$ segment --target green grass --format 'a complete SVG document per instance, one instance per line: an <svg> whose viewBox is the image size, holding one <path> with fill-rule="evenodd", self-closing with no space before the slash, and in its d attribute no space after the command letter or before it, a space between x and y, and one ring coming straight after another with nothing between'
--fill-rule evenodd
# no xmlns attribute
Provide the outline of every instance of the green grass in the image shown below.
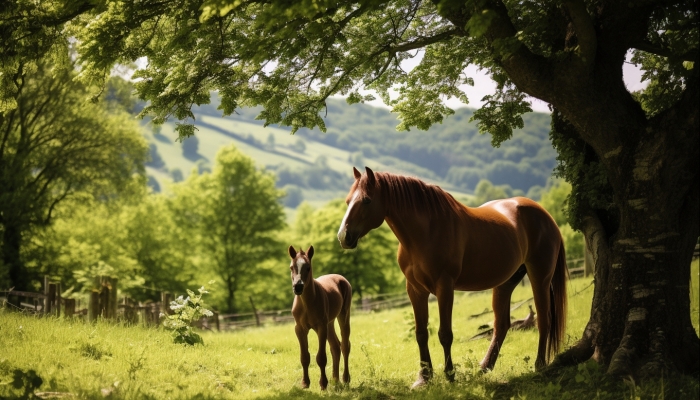
<svg viewBox="0 0 700 400"><path fill-rule="evenodd" d="M407 308L368 314L355 313L352 318L350 369L352 380L349 387L331 386L326 394L318 390L319 371L315 364L316 335L310 332L311 388L305 391L298 388L301 375L297 342L292 324L270 326L235 332L203 332L204 346L189 347L173 344L169 334L161 329L133 327L107 323L92 325L79 321L28 316L0 310L0 397L9 396L12 370L35 371L44 380L37 392L57 392L70 393L80 398L151 398L155 399L228 398L360 398L364 399L419 398L447 399L468 398L550 398L573 399L606 398L698 398L698 378L675 376L638 385L611 380L590 363L567 369L550 378L534 373L537 337L536 331L509 333L494 372L483 375L479 373L477 365L489 345L486 339L468 341L477 331L478 326L492 321L492 313L475 318L469 317L490 308L490 292L456 293L453 322L455 337L453 356L457 366L456 383L448 383L441 372L444 361L436 333L438 325L436 302L430 302L430 347L436 373L432 382L427 388L417 391L408 390L418 371L418 351L411 331L412 311ZM566 345L572 344L581 333L589 315L593 289L590 279L581 278L570 281L570 299ZM693 322L698 328L698 261L692 268ZM531 298L529 287L519 286L513 295L513 302ZM512 314L516 318L524 318L529 310L526 303Z"/></svg>

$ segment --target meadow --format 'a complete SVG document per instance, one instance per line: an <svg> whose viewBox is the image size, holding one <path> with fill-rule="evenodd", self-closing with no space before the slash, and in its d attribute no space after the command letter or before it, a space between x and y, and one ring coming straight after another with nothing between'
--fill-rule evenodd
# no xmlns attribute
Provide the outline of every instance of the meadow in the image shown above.
<svg viewBox="0 0 700 400"><path fill-rule="evenodd" d="M448 383L442 372L444 361L436 333L439 325L436 302L430 302L430 348L435 370L434 380L425 389L409 390L418 370L418 353L413 334L413 315L410 307L372 313L355 312L352 317L350 368L351 382L348 386L330 384L328 392L321 392L318 385L319 372L314 360L318 342L313 331L309 337L312 360L310 368L311 386L308 390L299 389L301 370L298 345L292 323L230 332L201 332L205 345L189 346L174 344L169 332L160 329L102 322L92 325L79 320L35 317L0 309L0 399L20 396L22 392L12 388L13 374L29 383L32 370L42 379L41 385L34 389L36 395L46 398L202 399L281 398L317 399L330 398L391 399L395 398L448 399L535 399L546 398L569 399L697 399L700 393L697 377L674 375L655 381L639 382L615 380L605 375L593 361L546 375L534 373L537 331L510 331L494 371L486 374L479 373L478 364L490 342L485 339L469 340L477 333L480 326L492 322L490 291L470 293L458 292L455 297L453 354L457 370L455 383ZM582 331L588 318L593 291L592 278L578 278L570 280L566 346L573 344ZM693 262L691 291L693 323L697 331L699 322L698 287L698 260ZM516 304L532 297L529 286L520 285L511 299ZM529 313L526 301L512 313L513 318L522 319Z"/></svg>

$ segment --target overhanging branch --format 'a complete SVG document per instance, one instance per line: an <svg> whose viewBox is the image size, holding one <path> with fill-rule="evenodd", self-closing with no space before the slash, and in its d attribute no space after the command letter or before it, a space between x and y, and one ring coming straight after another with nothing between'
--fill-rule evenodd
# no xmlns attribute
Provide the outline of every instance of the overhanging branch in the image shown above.
<svg viewBox="0 0 700 400"><path fill-rule="evenodd" d="M403 52L423 48L431 44L439 42L449 38L458 34L457 29L451 29L435 35L428 37L421 37L413 41L402 44L388 49L389 53Z"/></svg>
<svg viewBox="0 0 700 400"><path fill-rule="evenodd" d="M671 59L675 59L683 61L697 61L700 54L697 49L691 49L686 52L682 54L677 54L673 53L670 49L655 45L648 42L644 41L633 44L633 48L638 50L657 55Z"/></svg>

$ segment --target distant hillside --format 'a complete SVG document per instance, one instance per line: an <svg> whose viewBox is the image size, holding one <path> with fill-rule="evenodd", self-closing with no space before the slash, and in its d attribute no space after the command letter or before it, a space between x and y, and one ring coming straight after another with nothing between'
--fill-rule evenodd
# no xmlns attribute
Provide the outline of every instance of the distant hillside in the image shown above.
<svg viewBox="0 0 700 400"><path fill-rule="evenodd" d="M145 126L145 134L151 145L151 160L148 170L151 185L157 190L162 190L168 181L184 179L194 167L203 170L211 168L216 152L221 146L232 143L262 166L278 174L278 187L284 187L289 194L287 206L294 208L303 199L319 205L332 198L344 195L351 182L351 168L367 166L380 170L413 175L440 185L459 197L471 193L480 179L487 179L497 185L507 184L524 192L537 185L544 186L555 164L556 153L549 142L549 114L532 113L525 116L525 128L514 133L513 138L497 149L490 145L491 136L479 134L475 123L468 122L473 113L471 109L459 109L442 124L434 126L428 131L396 132L397 119L388 110L361 104L349 106L341 99L329 99L326 118L327 132L303 129L292 136L287 128L271 127L263 128L262 121L255 120L258 110L246 109L233 116L222 118L217 106L217 99L213 98L212 104L195 109L197 131L196 136L179 143L175 141L174 123L168 123L152 131L150 125Z"/></svg>

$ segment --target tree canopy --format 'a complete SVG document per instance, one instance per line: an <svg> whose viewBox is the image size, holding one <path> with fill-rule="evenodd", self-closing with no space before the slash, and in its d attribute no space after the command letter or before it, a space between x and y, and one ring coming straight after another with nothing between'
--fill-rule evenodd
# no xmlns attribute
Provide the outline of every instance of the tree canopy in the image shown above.
<svg viewBox="0 0 700 400"><path fill-rule="evenodd" d="M20 92L16 99L15 107L0 114L0 211L0 230L3 236L0 281L6 279L5 274L9 274L9 279L18 289L28 289L30 277L23 268L20 258L23 235L34 228L49 225L58 204L72 196L88 196L94 199L103 199L116 196L127 196L130 191L138 190L139 184L145 177L143 164L147 154L146 144L131 116L125 112L118 96L99 104L85 103L86 87L72 79L75 75L72 69L49 63L40 63L17 81ZM109 85L108 94L116 86Z"/></svg>

